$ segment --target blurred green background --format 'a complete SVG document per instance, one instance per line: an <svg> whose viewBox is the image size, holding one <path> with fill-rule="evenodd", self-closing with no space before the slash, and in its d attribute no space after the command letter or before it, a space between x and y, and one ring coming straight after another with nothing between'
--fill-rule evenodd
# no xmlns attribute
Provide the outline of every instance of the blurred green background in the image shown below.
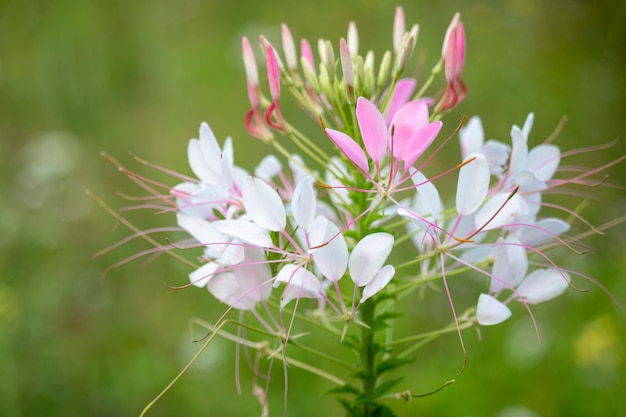
<svg viewBox="0 0 626 417"><path fill-rule="evenodd" d="M92 254L129 234L83 194L87 187L117 208L130 204L116 195L117 190L136 195L140 191L98 155L103 149L132 166L128 151L187 174L186 145L202 121L209 122L219 139L233 135L237 163L251 169L265 148L246 134L241 123L248 106L240 57L240 37L255 39L262 33L277 42L281 22L288 22L295 37L331 39L336 46L351 19L358 24L362 50L372 48L379 58L390 45L395 3L367 0L297 2L282 0L232 1L0 0L0 260L0 416L133 416L165 386L199 347L189 339L188 322L193 316L212 321L224 308L201 290L172 291L163 284L185 284L187 269L163 257L146 266L136 262L115 270L101 284L99 278L106 267L147 247L138 241L94 260ZM468 39L465 79L470 96L448 119L447 133L462 115L481 114L488 137L507 139L512 123L521 124L529 111L537 113L531 140L537 143L549 135L565 113L569 120L557 142L564 150L610 142L626 132L626 1L577 0L419 1L403 3L408 24L421 23L417 52L426 52L427 69L437 58L445 29L455 10L462 12ZM483 332L481 341L474 331L464 333L470 360L464 373L457 376L463 360L457 337L445 337L421 351L403 386L416 393L429 392L451 377L458 381L435 396L392 406L405 416L626 416L625 314L598 288L578 278L577 286L590 289L585 293L571 292L534 310L543 338L538 344L528 315L518 308L512 320ZM153 409L152 416L248 416L261 414L251 391L249 370L242 369L243 396L236 396L234 345L219 339L193 368ZM592 252L582 257L564 253L559 263L581 269L604 284L621 303L626 306L626 230L621 224L604 236L587 239ZM289 383L288 416L342 415L333 398L320 394L329 384L291 369ZM626 212L625 191L597 186L583 215L597 226ZM452 320L443 293L434 292L411 308L417 315L400 323L422 332ZM626 153L623 140L610 150L578 158L578 163L594 167ZM272 415L283 415L282 375L278 366L269 399ZM480 289L456 282L452 289L460 305L467 306ZM132 217L139 226L148 228L168 221L146 213ZM624 164L611 170L610 183L625 185ZM453 144L449 152L455 164L459 155Z"/></svg>

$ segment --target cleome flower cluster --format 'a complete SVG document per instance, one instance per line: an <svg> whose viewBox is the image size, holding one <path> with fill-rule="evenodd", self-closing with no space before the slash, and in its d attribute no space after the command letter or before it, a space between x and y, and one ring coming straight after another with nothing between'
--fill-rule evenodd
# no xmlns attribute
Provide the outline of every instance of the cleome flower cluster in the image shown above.
<svg viewBox="0 0 626 417"><path fill-rule="evenodd" d="M423 81L404 76L418 38L418 25L407 30L402 8L396 8L391 49L377 62L373 51L361 55L356 24L350 23L346 38L339 41L337 55L332 42L322 39L317 42L317 57L307 39L300 40L299 51L287 25L282 26L282 55L264 36L260 38L260 56L265 57L266 77L261 77L250 41L244 37L242 47L250 109L243 120L248 133L273 149L252 172L236 165L231 138L220 144L209 125L202 122L198 137L190 140L186 151L193 177L174 174L180 181L176 186L160 185L134 173L131 177L159 201L158 209L176 213L177 227L191 237L173 245L159 246L152 251L195 250L201 253L189 274L189 285L205 289L230 310L240 310L240 317L254 317L263 334L276 344L270 355L335 382L353 399L341 402L351 415L377 415L387 408L382 403L396 382L385 382L384 372L408 362L407 353L419 348L423 336L379 332L395 317L396 305L419 286L440 282L449 297L452 325L440 333L461 332L468 327L497 325L512 315L511 303L520 302L532 318L532 305L555 298L572 285L570 273L551 258L547 249L560 246L577 253L570 230L571 222L587 225L575 211L543 201L556 187L591 184L593 175L624 159L619 159L597 169L582 171L569 178L560 177L559 166L565 154L553 143L531 144L532 112L521 126L513 125L509 140L486 140L480 117L473 117L446 139L441 137L444 117L465 98L468 90L462 79L466 42L463 24L458 14L454 16L444 36L440 58ZM351 368L352 379L345 381L320 369L287 358L291 328L296 319L319 320L322 328L359 358ZM475 295L462 314L457 313L450 285L452 275L483 274L485 284L475 287ZM280 98L286 90L313 121L312 133L306 134L285 118ZM431 160L458 133L460 158L442 171L433 172ZM445 189L442 177L456 177L456 189ZM393 337L414 345L402 351ZM286 142L299 148L299 155L287 151ZM210 330L217 334L224 331L217 322ZM443 72L445 84L437 88L436 81ZM409 390L393 398L410 398ZM154 189L159 185L166 189L167 196ZM547 205L552 216L541 213ZM286 310L292 319L282 320Z"/></svg>

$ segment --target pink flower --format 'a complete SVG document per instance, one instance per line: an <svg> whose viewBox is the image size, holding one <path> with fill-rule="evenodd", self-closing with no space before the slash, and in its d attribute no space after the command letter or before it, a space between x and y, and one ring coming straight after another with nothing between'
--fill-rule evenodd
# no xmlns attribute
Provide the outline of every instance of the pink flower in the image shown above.
<svg viewBox="0 0 626 417"><path fill-rule="evenodd" d="M390 195L394 190L397 178L401 182L407 179L407 174L414 163L421 156L434 140L442 127L442 121L429 123L428 106L422 101L411 101L405 104L396 111L388 127L382 114L374 104L361 96L357 101L356 116L365 150L353 138L342 132L331 129L326 129L326 133L353 165L361 171L369 181L375 185L378 193L382 196ZM368 160L368 155L374 165L376 180L371 176ZM380 167L384 162L389 164L388 172Z"/></svg>

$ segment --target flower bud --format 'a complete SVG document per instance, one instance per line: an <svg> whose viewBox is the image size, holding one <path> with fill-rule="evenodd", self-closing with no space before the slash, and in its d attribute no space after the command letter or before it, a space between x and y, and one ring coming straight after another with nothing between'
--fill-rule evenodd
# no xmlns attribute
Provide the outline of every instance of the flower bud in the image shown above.
<svg viewBox="0 0 626 417"><path fill-rule="evenodd" d="M317 76L308 59L305 56L301 56L300 62L303 72L305 80L317 95L320 93L320 86L318 81Z"/></svg>
<svg viewBox="0 0 626 417"><path fill-rule="evenodd" d="M394 54L398 55L402 45L405 33L405 18L404 13L402 7L398 6L395 12L393 30L393 42Z"/></svg>
<svg viewBox="0 0 626 417"><path fill-rule="evenodd" d="M296 50L292 35L287 25L282 23L281 28L282 42L283 50L287 64L288 69L293 72L297 71L297 65L298 63Z"/></svg>
<svg viewBox="0 0 626 417"><path fill-rule="evenodd" d="M364 62L363 57L359 55L355 58L353 73L354 71L354 89L356 95L364 95L360 92L364 84L365 76L364 66Z"/></svg>
<svg viewBox="0 0 626 417"><path fill-rule="evenodd" d="M320 39L318 42L318 47L320 58L323 64L326 68L327 73L328 77L332 80L335 78L335 74L334 70L335 66L335 60L334 51L331 42L326 40Z"/></svg>
<svg viewBox="0 0 626 417"><path fill-rule="evenodd" d="M354 103L354 78L352 60L349 48L344 38L340 38L340 57L343 74L343 78L345 83L346 92L346 96L348 103Z"/></svg>
<svg viewBox="0 0 626 417"><path fill-rule="evenodd" d="M245 71L248 82L254 86L255 88L259 86L259 82L258 71L255 57L249 42L247 38L243 36L242 41L242 51Z"/></svg>
<svg viewBox="0 0 626 417"><path fill-rule="evenodd" d="M279 100L280 94L280 72L277 55L271 45L268 45L266 52L267 72L269 84L270 91L273 103Z"/></svg>
<svg viewBox="0 0 626 417"><path fill-rule="evenodd" d="M269 40L262 35L259 36L260 47L264 54L268 53L267 52L267 48L270 47L274 50L276 49L273 46L269 41ZM275 56L278 66L278 67L281 71L284 70L284 66L282 61L279 56L275 52Z"/></svg>
<svg viewBox="0 0 626 417"><path fill-rule="evenodd" d="M333 86L333 82L330 77L327 70L326 66L320 63L319 74L318 78L321 89L327 100L331 101L336 95Z"/></svg>
<svg viewBox="0 0 626 417"><path fill-rule="evenodd" d="M359 40L358 33L356 25L353 21L351 21L348 28L347 39L348 48L350 51L352 59L356 59L357 54L358 56Z"/></svg>
<svg viewBox="0 0 626 417"><path fill-rule="evenodd" d="M386 51L381 62L380 67L378 73L377 81L377 85L379 88L385 85L387 79L389 75L391 64L392 55L390 51ZM368 66L366 66L366 74L367 70Z"/></svg>
<svg viewBox="0 0 626 417"><path fill-rule="evenodd" d="M304 39L301 39L301 56L307 60L311 69L315 68L315 64L313 55L310 44L309 44L308 40Z"/></svg>
<svg viewBox="0 0 626 417"><path fill-rule="evenodd" d="M398 77L402 72L406 66L413 52L416 39L414 34L417 34L418 26L414 25L410 33L406 35L400 51L396 58L396 64L394 70L394 77Z"/></svg>

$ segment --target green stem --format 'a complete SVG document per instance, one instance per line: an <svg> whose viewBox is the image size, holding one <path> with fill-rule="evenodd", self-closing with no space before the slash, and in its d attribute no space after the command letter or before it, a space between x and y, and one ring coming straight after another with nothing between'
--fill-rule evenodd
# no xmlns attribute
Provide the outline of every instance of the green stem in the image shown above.
<svg viewBox="0 0 626 417"><path fill-rule="evenodd" d="M378 376L376 369L376 348L374 340L374 332L372 327L374 323L375 304L372 299L362 305L360 310L362 322L367 326L362 326L361 335L361 358L363 370L363 385L364 417L368 417L372 416L376 408L376 384Z"/></svg>

